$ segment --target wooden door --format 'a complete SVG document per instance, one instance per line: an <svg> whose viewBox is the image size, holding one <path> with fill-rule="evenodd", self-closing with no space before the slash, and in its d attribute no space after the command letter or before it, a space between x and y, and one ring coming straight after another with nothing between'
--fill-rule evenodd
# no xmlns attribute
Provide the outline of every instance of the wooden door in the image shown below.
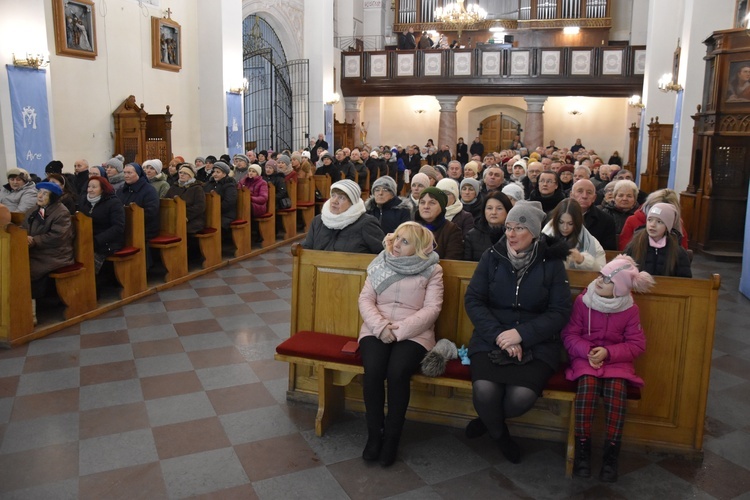
<svg viewBox="0 0 750 500"><path fill-rule="evenodd" d="M480 125L481 131L480 139L485 148L485 153L496 151L509 148L514 138L518 131L520 124L517 120L501 113L501 114L491 116L483 120Z"/></svg>

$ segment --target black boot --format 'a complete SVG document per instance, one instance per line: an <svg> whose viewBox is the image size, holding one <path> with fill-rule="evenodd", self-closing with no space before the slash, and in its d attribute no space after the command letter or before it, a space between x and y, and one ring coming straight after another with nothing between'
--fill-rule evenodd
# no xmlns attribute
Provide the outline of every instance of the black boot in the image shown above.
<svg viewBox="0 0 750 500"><path fill-rule="evenodd" d="M512 438L509 433L509 429L505 423L503 425L503 434L500 438L496 439L499 449L508 461L514 464L520 463L521 459L521 451L519 446Z"/></svg>
<svg viewBox="0 0 750 500"><path fill-rule="evenodd" d="M483 435L487 432L487 428L480 418L475 418L468 423L465 430L465 434L467 438L471 439L479 437Z"/></svg>
<svg viewBox="0 0 750 500"><path fill-rule="evenodd" d="M380 465L384 467L389 467L395 462L397 455L403 425L403 421L396 423L389 422L386 418L386 423L384 431L384 438L379 460Z"/></svg>
<svg viewBox="0 0 750 500"><path fill-rule="evenodd" d="M368 439L362 454L362 458L367 461L375 461L379 459L383 445L383 433L382 429L372 430L368 430Z"/></svg>
<svg viewBox="0 0 750 500"><path fill-rule="evenodd" d="M604 482L616 482L618 478L618 459L621 443L618 441L607 441L605 445L602 466L600 473L599 479Z"/></svg>
<svg viewBox="0 0 750 500"><path fill-rule="evenodd" d="M591 442L590 438L577 436L575 443L575 455L573 469L573 475L580 477L587 478L591 477Z"/></svg>

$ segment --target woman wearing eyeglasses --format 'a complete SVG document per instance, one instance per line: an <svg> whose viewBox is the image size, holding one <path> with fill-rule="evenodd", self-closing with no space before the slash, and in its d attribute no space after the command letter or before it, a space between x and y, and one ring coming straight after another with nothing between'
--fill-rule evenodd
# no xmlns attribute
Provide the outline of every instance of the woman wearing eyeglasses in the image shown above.
<svg viewBox="0 0 750 500"><path fill-rule="evenodd" d="M382 241L385 236L376 218L367 214L364 204L361 198L361 191L357 183L349 179L345 179L331 184L330 197L323 206L320 214L313 219L310 229L302 245L306 249L376 254L382 251Z"/></svg>
<svg viewBox="0 0 750 500"><path fill-rule="evenodd" d="M479 418L472 420L466 428L466 437L473 438L488 432L506 458L513 463L520 463L521 449L510 435L504 419L521 416L532 407L559 364L560 332L567 322L571 312L570 291L564 264L569 248L564 241L551 238L540 233L545 214L538 202L520 201L508 213L505 222L505 235L483 254L470 281L465 297L465 309L475 328L469 344L473 390L473 402Z"/></svg>

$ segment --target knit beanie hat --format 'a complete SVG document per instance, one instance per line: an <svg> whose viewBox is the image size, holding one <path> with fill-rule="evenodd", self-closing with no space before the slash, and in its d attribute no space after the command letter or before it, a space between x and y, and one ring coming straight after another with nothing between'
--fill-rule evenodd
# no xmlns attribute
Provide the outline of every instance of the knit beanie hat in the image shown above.
<svg viewBox="0 0 750 500"><path fill-rule="evenodd" d="M388 176L381 176L374 181L372 185L373 193L376 188L380 187L384 188L389 191L394 195L398 194L397 193L397 183L392 177Z"/></svg>
<svg viewBox="0 0 750 500"><path fill-rule="evenodd" d="M290 164L291 162L289 157L285 155L281 154L283 155L278 155L276 161L278 163L282 163L288 166L290 166Z"/></svg>
<svg viewBox="0 0 750 500"><path fill-rule="evenodd" d="M278 171L277 163L276 160L270 159L268 160L267 160L264 166L266 168L272 168L274 172Z"/></svg>
<svg viewBox="0 0 750 500"><path fill-rule="evenodd" d="M262 174L262 168L257 164L254 164L250 165L248 170L251 170L255 171L258 176L261 176Z"/></svg>
<svg viewBox="0 0 750 500"><path fill-rule="evenodd" d="M657 203L652 206L647 215L647 217L655 217L661 220L667 226L667 233L673 229L677 218L677 211L673 205L666 203Z"/></svg>
<svg viewBox="0 0 750 500"><path fill-rule="evenodd" d="M358 184L353 181L348 179L344 179L336 182L331 185L331 194L335 188L341 191L346 194L352 204L357 203L361 196L361 190Z"/></svg>
<svg viewBox="0 0 750 500"><path fill-rule="evenodd" d="M194 163L196 163L200 162L205 164L206 162L205 158L203 157L196 157L194 161Z"/></svg>
<svg viewBox="0 0 750 500"><path fill-rule="evenodd" d="M460 187L462 190L465 185L468 185L473 188L476 193L479 194L480 192L480 182L473 178L464 178L461 182Z"/></svg>
<svg viewBox="0 0 750 500"><path fill-rule="evenodd" d="M58 196L58 197L62 196L63 192L61 187L55 183L51 182L41 182L36 185L36 189L40 190L44 189Z"/></svg>
<svg viewBox="0 0 750 500"><path fill-rule="evenodd" d="M158 174L156 175L161 174L163 167L161 160L157 159L150 159L152 160L148 160L143 164L143 168L149 167L149 166L153 168L157 173Z"/></svg>
<svg viewBox="0 0 750 500"><path fill-rule="evenodd" d="M638 292L647 292L655 282L652 276L645 271L639 272L636 262L629 256L622 254L614 258L602 268L600 272L604 279L611 281L614 285L614 297L620 297L628 295L632 290Z"/></svg>
<svg viewBox="0 0 750 500"><path fill-rule="evenodd" d="M507 213L506 222L514 222L525 227L531 232L535 239L539 238L543 222L546 216L542 208L541 202L521 200L516 202L513 208Z"/></svg>
<svg viewBox="0 0 750 500"><path fill-rule="evenodd" d="M46 165L45 169L45 173L54 173L61 174L63 169L63 164L61 161L57 160L52 160Z"/></svg>
<svg viewBox="0 0 750 500"><path fill-rule="evenodd" d="M502 193L518 202L523 200L525 194L523 189L517 183L511 183L502 188Z"/></svg>
<svg viewBox="0 0 750 500"><path fill-rule="evenodd" d="M228 174L230 173L230 169L229 165L222 161L218 161L213 164L213 169L217 168L224 172L224 174Z"/></svg>
<svg viewBox="0 0 750 500"><path fill-rule="evenodd" d="M468 167L470 169L477 173L480 171L480 167L478 163L475 161L468 161L464 167L464 173Z"/></svg>
<svg viewBox="0 0 750 500"><path fill-rule="evenodd" d="M250 161L248 157L246 155L242 154L235 154L233 158L234 160L238 159L245 162L248 165L250 165Z"/></svg>
<svg viewBox="0 0 750 500"><path fill-rule="evenodd" d="M441 190L436 187L428 187L422 191L419 198L420 200L426 196L424 195L429 195L438 202L440 206L443 213L445 213L445 210L448 203L448 199L446 194Z"/></svg>
<svg viewBox="0 0 750 500"><path fill-rule="evenodd" d="M433 180L438 183L438 176L437 172L435 168L429 165L424 165L426 166L421 167L419 171L419 173L421 173L425 174L428 178Z"/></svg>
<svg viewBox="0 0 750 500"><path fill-rule="evenodd" d="M425 174L420 172L412 177L411 180L411 184L415 184L415 183L426 186L430 187L430 178Z"/></svg>
<svg viewBox="0 0 750 500"><path fill-rule="evenodd" d="M196 177L195 176L195 172L190 164L183 164L179 169L179 173L183 173L184 172L190 176L192 178Z"/></svg>
<svg viewBox="0 0 750 500"><path fill-rule="evenodd" d="M122 173L123 169L123 162L116 158L110 158L105 164L105 166L111 167L115 168L118 173Z"/></svg>
<svg viewBox="0 0 750 500"><path fill-rule="evenodd" d="M310 159L311 157L311 153L308 151L303 151L301 154L301 156L307 159Z"/></svg>
<svg viewBox="0 0 750 500"><path fill-rule="evenodd" d="M333 157L329 154L327 153L320 156L320 160L322 161L326 159L333 161Z"/></svg>
<svg viewBox="0 0 750 500"><path fill-rule="evenodd" d="M448 192L453 195L456 201L460 201L459 188L459 184L455 180L448 178L439 181L436 186L438 189L444 192Z"/></svg>
<svg viewBox="0 0 750 500"><path fill-rule="evenodd" d="M29 176L28 172L24 169L20 168L12 168L7 171L7 176L9 180L12 177L20 177L23 181L28 182Z"/></svg>
<svg viewBox="0 0 750 500"><path fill-rule="evenodd" d="M370 158L372 158L377 159L379 156L377 152L378 151L373 151L369 153Z"/></svg>
<svg viewBox="0 0 750 500"><path fill-rule="evenodd" d="M527 163L523 159L519 159L513 163L512 166L515 167L516 165L520 165L523 169L525 173L527 169Z"/></svg>

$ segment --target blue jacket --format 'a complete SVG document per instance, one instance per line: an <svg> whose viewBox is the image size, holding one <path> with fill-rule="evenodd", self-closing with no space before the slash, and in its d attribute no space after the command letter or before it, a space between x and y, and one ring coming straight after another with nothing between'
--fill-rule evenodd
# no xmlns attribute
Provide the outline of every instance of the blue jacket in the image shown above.
<svg viewBox="0 0 750 500"><path fill-rule="evenodd" d="M160 207L160 202L158 193L154 187L150 184L144 175L131 185L125 184L115 193L124 206L133 203L144 209L145 236L147 241L159 235L160 219L159 215Z"/></svg>

